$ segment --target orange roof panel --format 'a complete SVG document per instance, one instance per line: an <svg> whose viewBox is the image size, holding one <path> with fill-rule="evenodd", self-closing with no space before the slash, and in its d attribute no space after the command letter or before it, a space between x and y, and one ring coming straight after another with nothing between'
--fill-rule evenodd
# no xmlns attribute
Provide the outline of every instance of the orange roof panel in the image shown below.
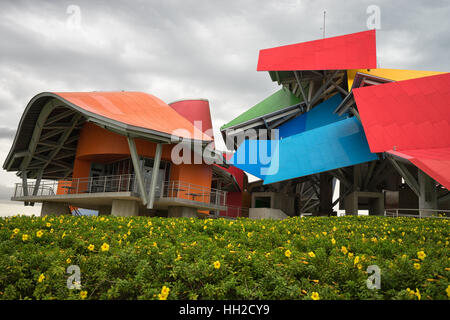
<svg viewBox="0 0 450 320"><path fill-rule="evenodd" d="M63 99L74 105L87 111L118 122L128 125L138 127L184 138L208 141L213 139L195 128L191 122L179 114L175 110L158 98L147 93L139 92L119 91L121 92L60 92L54 93Z"/></svg>

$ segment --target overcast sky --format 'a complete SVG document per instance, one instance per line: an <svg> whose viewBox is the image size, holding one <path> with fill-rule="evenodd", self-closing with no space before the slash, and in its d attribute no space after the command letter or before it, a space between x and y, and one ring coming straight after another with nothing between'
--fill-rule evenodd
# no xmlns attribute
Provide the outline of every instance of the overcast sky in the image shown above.
<svg viewBox="0 0 450 320"><path fill-rule="evenodd" d="M216 1L212 0L114 1L1 1L0 5L0 160L2 164L9 150L22 113L28 101L35 95L44 91L98 91L127 90L148 92L167 102L185 98L207 98L210 102L215 135L219 138L218 128L278 89L266 72L255 72L260 49L322 38L323 11L326 10L326 37L335 36L367 30L367 6L376 4L380 9L381 27L377 32L378 67L443 71L450 71L449 53L450 41L450 1L365 1L357 0L335 1L289 0L240 0ZM14 174L0 171L0 199L10 198L13 183L18 181Z"/></svg>

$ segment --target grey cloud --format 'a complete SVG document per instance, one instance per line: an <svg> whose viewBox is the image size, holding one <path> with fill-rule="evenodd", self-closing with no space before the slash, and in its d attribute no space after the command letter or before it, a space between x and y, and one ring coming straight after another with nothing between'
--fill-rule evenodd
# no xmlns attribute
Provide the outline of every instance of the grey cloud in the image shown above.
<svg viewBox="0 0 450 320"><path fill-rule="evenodd" d="M255 72L259 49L321 38L323 10L327 11L326 35L333 36L366 30L366 7L374 3L381 8L381 29L377 33L377 44L381 67L450 71L450 63L447 57L450 44L449 21L450 8L447 1L327 1L275 0L271 1L251 0L213 1L209 0L159 1L21 1L2 1L0 5L0 35L2 42L0 53L0 106L4 115L0 117L0 127L15 130L25 104L40 91L116 90L131 90L146 91L168 102L183 98L202 96L210 100L215 125L225 123L276 90L267 73ZM80 6L82 28L90 33L84 36L63 29L68 15L65 9L72 4Z"/></svg>

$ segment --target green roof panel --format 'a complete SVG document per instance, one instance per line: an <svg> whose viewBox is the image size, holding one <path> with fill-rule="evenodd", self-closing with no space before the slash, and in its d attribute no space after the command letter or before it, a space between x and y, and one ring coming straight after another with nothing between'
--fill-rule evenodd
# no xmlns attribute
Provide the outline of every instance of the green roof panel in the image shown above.
<svg viewBox="0 0 450 320"><path fill-rule="evenodd" d="M221 130L240 124L247 121L259 118L265 115L285 108L302 102L302 100L295 96L292 92L285 88L283 88L271 95L254 106L237 117L221 127Z"/></svg>

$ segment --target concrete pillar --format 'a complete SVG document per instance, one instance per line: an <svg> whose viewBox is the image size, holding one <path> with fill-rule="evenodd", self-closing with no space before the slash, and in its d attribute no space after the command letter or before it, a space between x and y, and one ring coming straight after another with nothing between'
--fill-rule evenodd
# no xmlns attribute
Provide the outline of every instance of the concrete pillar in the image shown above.
<svg viewBox="0 0 450 320"><path fill-rule="evenodd" d="M421 170L419 168L418 173L418 180L420 192L419 201L419 209L434 209L434 210L438 209L436 182L434 180ZM436 212L425 210L420 210L420 216L430 216L436 213Z"/></svg>
<svg viewBox="0 0 450 320"><path fill-rule="evenodd" d="M42 203L41 212L41 217L47 215L55 216L64 215L71 215L71 212L68 205L63 203L53 202L44 202Z"/></svg>
<svg viewBox="0 0 450 320"><path fill-rule="evenodd" d="M139 205L138 201L132 200L119 200L117 199L112 201L111 215L114 216L138 216L139 210Z"/></svg>
<svg viewBox="0 0 450 320"><path fill-rule="evenodd" d="M369 198L369 215L384 215L385 206L384 205L384 199L383 192L382 194L381 192L379 197L371 198Z"/></svg>
<svg viewBox="0 0 450 320"><path fill-rule="evenodd" d="M111 209L113 209L109 206L103 206L99 208L98 213L99 216L107 215L111 215Z"/></svg>
<svg viewBox="0 0 450 320"><path fill-rule="evenodd" d="M353 192L346 196L344 200L345 214L348 215L358 215L358 199L357 192Z"/></svg>
<svg viewBox="0 0 450 320"><path fill-rule="evenodd" d="M361 165L354 165L353 168L353 191L358 191L362 189L360 187L362 179L361 176Z"/></svg>
<svg viewBox="0 0 450 320"><path fill-rule="evenodd" d="M331 215L333 211L332 203L333 191L333 176L325 172L321 173L320 174L320 199L319 210L318 215Z"/></svg>
<svg viewBox="0 0 450 320"><path fill-rule="evenodd" d="M190 207L174 206L170 206L168 209L168 217L175 217L173 218L180 217L189 217L187 218L193 217L197 217L197 209L195 208Z"/></svg>

